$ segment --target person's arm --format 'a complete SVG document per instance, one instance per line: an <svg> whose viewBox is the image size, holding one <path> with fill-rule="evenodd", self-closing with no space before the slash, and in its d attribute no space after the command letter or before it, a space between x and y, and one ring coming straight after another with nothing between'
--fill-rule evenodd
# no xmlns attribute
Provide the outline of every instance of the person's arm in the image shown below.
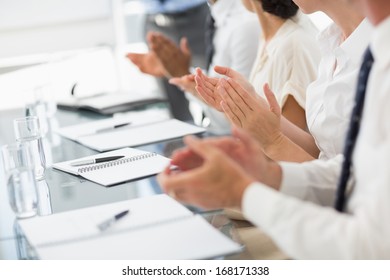
<svg viewBox="0 0 390 280"><path fill-rule="evenodd" d="M298 127L282 116L281 119L281 129L284 135L285 135L290 139L296 144L302 148L309 154L314 158L318 158L319 152L319 148L318 148L312 135L306 131L305 131Z"/></svg>
<svg viewBox="0 0 390 280"><path fill-rule="evenodd" d="M373 179L371 188L379 188L381 192L376 195L365 195L365 201L375 201L375 203L361 203L353 215L337 213L333 208L320 206L278 193L268 187L257 183L251 185L245 191L242 204L245 217L266 232L286 254L295 259L389 259L390 246L387 241L390 233L388 223L389 203L383 197L390 197L388 182L379 182Z"/></svg>
<svg viewBox="0 0 390 280"><path fill-rule="evenodd" d="M307 161L315 159L312 155L308 153L284 134L281 128L281 110L273 93L267 84L264 87L264 93L268 101L268 104L263 98L258 96L252 87L250 91L246 90L234 79L229 79L226 81L221 81L220 95L223 100L222 107L225 113L232 123L250 132L252 136L256 138L262 146L266 154L274 160L301 162Z"/></svg>

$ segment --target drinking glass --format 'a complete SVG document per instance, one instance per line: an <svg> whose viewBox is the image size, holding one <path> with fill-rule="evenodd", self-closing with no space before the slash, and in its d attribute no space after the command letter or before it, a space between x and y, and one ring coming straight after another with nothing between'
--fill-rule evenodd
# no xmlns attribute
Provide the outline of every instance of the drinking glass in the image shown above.
<svg viewBox="0 0 390 280"><path fill-rule="evenodd" d="M2 156L3 160L8 192L10 206L18 218L24 218L34 216L37 214L37 208L38 202L36 182L35 180L33 160L31 154L30 143L25 142L23 143L16 143L2 147Z"/></svg>
<svg viewBox="0 0 390 280"><path fill-rule="evenodd" d="M15 136L18 143L29 143L34 167L35 177L38 180L43 178L46 164L45 154L42 142L42 135L39 122L38 117L34 116L27 116L29 117L19 118L14 120L14 126Z"/></svg>

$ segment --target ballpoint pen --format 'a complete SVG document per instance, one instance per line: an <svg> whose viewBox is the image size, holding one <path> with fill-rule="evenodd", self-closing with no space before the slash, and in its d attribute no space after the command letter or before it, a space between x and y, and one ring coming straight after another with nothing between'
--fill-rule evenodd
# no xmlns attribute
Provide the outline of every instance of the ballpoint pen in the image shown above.
<svg viewBox="0 0 390 280"><path fill-rule="evenodd" d="M126 126L130 125L131 123L132 122L128 122L126 123L118 124L111 127L110 127L99 129L96 130L95 133L99 133L113 130Z"/></svg>
<svg viewBox="0 0 390 280"><path fill-rule="evenodd" d="M99 231L103 231L107 229L117 222L117 221L125 216L129 213L129 210L125 210L108 219L97 225L97 227L101 230Z"/></svg>
<svg viewBox="0 0 390 280"><path fill-rule="evenodd" d="M83 160L75 161L70 164L72 166L77 166L93 164L98 163L112 161L117 160L124 157L125 156L112 156L108 157L96 158Z"/></svg>

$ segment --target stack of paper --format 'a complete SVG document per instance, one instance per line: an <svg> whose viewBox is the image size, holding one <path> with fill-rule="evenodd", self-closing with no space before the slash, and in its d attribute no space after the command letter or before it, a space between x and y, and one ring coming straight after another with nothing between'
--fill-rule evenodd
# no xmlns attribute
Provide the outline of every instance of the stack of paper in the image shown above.
<svg viewBox="0 0 390 280"><path fill-rule="evenodd" d="M101 152L126 147L133 147L152 143L176 138L191 134L196 134L205 132L204 128L196 126L174 119L166 120L150 123L136 124L123 122L123 120L111 119L107 119L69 127L63 128L59 130L59 134L76 141L86 146Z"/></svg>
<svg viewBox="0 0 390 280"><path fill-rule="evenodd" d="M200 216L192 213L186 208L166 195L159 195L149 197L109 204L41 217L18 221L30 245L34 248L41 259L176 259L207 259L230 254L240 251L241 246L228 238L214 228ZM123 211L128 210L129 214L119 220L106 231L100 231L97 225Z"/></svg>

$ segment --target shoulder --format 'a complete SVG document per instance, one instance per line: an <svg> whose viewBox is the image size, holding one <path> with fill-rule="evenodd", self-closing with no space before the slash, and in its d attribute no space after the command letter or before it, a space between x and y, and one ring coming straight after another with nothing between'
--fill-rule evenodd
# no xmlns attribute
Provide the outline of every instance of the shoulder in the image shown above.
<svg viewBox="0 0 390 280"><path fill-rule="evenodd" d="M298 54L303 54L319 56L320 54L320 50L319 45L314 32L310 31L303 27L295 23L293 23L292 29L285 37L280 40L280 43L277 49L279 54L283 54L290 56L294 56Z"/></svg>

